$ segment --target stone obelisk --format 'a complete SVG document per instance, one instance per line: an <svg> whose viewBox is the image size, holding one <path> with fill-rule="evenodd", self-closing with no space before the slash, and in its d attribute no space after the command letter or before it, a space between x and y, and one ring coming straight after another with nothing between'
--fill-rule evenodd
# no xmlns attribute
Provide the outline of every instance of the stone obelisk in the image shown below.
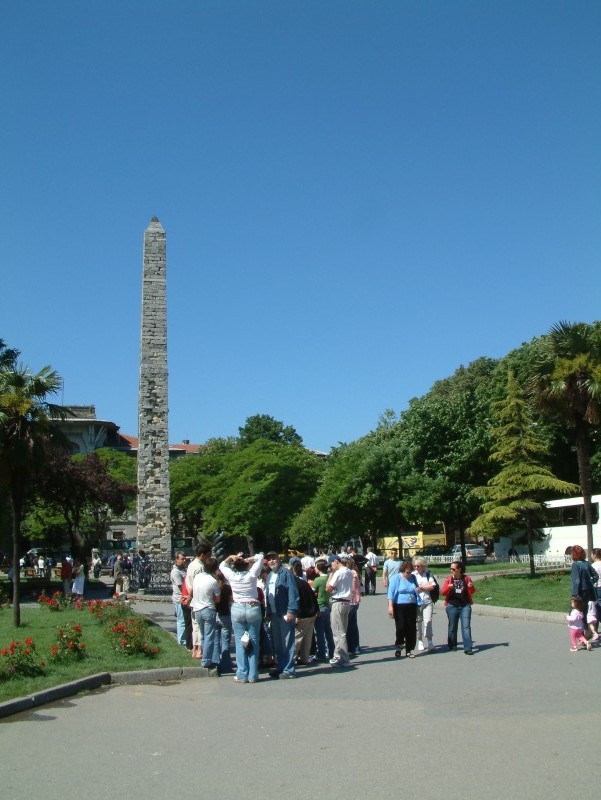
<svg viewBox="0 0 601 800"><path fill-rule="evenodd" d="M153 217L144 234L140 365L138 413L138 436L139 440L137 463L138 488L137 509L137 546L157 557L169 558L171 554L170 494L169 487L167 332L166 297L166 234L157 217Z"/></svg>

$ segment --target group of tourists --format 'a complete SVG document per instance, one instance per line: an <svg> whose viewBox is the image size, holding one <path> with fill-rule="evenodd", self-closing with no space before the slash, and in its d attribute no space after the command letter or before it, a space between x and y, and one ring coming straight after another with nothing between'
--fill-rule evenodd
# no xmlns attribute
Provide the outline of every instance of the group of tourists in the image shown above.
<svg viewBox="0 0 601 800"><path fill-rule="evenodd" d="M230 653L233 638L235 647L235 683L253 683L258 680L260 666L266 666L271 679L295 679L298 666L313 663L328 663L333 670L350 667L352 657L361 653L358 616L362 595L375 592L375 581L363 580L361 566L376 574L378 559L370 548L365 556L360 556L351 548L342 552L290 558L287 564L276 551L246 557L241 553L230 555L218 563L208 545L200 545L188 567L183 553L177 553L171 573L172 597L176 619L177 639L205 667L221 674L234 671ZM448 619L448 649L456 651L458 627L461 622L464 653L473 654L471 631L471 605L475 587L460 562L454 562L441 588L422 557L402 562L394 548L383 566L382 578L388 601L388 612L395 625L394 655L398 658L415 658L415 650L427 653L435 650L432 627L433 605L442 594Z"/></svg>
<svg viewBox="0 0 601 800"><path fill-rule="evenodd" d="M449 651L457 650L457 638L459 622L461 626L464 654L473 655L471 625L472 597L476 589L470 577L466 574L462 562L454 561L450 566L450 574L440 587L435 577L428 571L425 559L421 557L403 561L393 573L397 550L393 550L391 559L386 561L383 568L383 580L388 589L388 613L395 623L395 657L402 658L404 647L406 657L414 659L416 646L418 651L434 651L432 623L433 607L441 594L444 598L448 624L447 642Z"/></svg>

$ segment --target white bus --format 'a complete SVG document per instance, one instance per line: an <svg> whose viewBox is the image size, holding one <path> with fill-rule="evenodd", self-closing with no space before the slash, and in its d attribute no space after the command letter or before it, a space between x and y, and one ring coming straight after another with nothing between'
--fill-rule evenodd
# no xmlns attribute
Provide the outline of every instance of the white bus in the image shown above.
<svg viewBox="0 0 601 800"><path fill-rule="evenodd" d="M543 528L545 540L534 543L534 553L542 558L540 560L558 561L570 554L572 545L578 544L587 550L587 540L583 497L575 497L549 501L545 503L547 510L547 527ZM508 554L512 547L516 550L520 561L527 552L527 545L514 545L512 540L507 537L501 537L495 544L495 551L496 559L500 561L507 560ZM593 547L601 547L601 525L599 521L599 506L601 499L601 495L592 495L593 523Z"/></svg>

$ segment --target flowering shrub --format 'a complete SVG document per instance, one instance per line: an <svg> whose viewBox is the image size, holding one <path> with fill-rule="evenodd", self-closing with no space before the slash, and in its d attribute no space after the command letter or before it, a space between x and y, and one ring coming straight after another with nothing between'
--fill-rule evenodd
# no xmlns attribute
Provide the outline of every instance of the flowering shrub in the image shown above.
<svg viewBox="0 0 601 800"><path fill-rule="evenodd" d="M104 615L105 608L111 601L95 600L91 600L86 602L86 606L91 614L98 619L102 619Z"/></svg>
<svg viewBox="0 0 601 800"><path fill-rule="evenodd" d="M116 600L105 601L97 600L95 601L87 601L86 606L92 615L105 623L113 625L131 616L131 610L128 605L122 601Z"/></svg>
<svg viewBox="0 0 601 800"><path fill-rule="evenodd" d="M52 611L60 611L69 606L70 602L70 595L64 596L60 591L56 591L51 598L47 596L43 593L38 596L38 603L41 607L45 607Z"/></svg>
<svg viewBox="0 0 601 800"><path fill-rule="evenodd" d="M82 660L86 655L86 645L81 641L82 633L82 627L78 624L70 622L63 626L57 628L57 643L50 646L50 655L53 660Z"/></svg>
<svg viewBox="0 0 601 800"><path fill-rule="evenodd" d="M45 673L45 663L43 659L37 659L35 653L35 644L31 638L27 638L23 643L16 641L11 642L9 646L0 650L0 677L4 679L9 679L24 676L32 677Z"/></svg>
<svg viewBox="0 0 601 800"><path fill-rule="evenodd" d="M154 657L159 653L160 649L149 630L146 620L141 617L134 618L130 617L108 625L106 630L115 651L124 655L130 655L136 653L140 653L150 658Z"/></svg>

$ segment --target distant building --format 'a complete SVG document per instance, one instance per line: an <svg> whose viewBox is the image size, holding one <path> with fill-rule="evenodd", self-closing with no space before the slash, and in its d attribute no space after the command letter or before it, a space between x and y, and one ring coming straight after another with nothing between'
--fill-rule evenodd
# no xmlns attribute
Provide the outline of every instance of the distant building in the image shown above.
<svg viewBox="0 0 601 800"><path fill-rule="evenodd" d="M73 454L87 454L102 448L109 448L137 457L139 438L118 432L120 427L113 421L97 419L95 405L64 406L65 419L53 419L53 425L69 440ZM121 518L108 520L106 539L110 541L127 543L136 541L137 531L136 514L126 512ZM185 440L180 444L169 444L169 456L171 460L190 454L198 454L202 448L202 445L190 444L189 440Z"/></svg>
<svg viewBox="0 0 601 800"><path fill-rule="evenodd" d="M94 405L80 406L64 406L65 419L55 419L52 424L64 434L71 444L73 454L86 454L102 448L109 448L136 456L138 447L138 438L119 432L119 426L114 422L97 418ZM169 452L170 460L189 454L197 454L201 449L201 445L195 444L190 444L189 440L185 440L180 444L169 444Z"/></svg>

